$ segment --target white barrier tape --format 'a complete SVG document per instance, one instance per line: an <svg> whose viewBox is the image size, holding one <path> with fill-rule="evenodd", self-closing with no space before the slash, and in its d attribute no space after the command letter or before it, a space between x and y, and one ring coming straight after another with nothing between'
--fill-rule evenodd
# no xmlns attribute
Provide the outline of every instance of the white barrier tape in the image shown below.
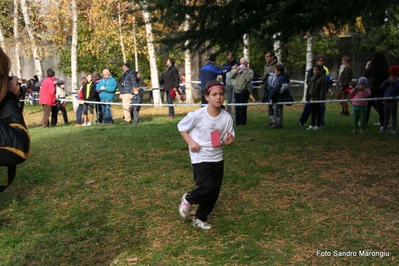
<svg viewBox="0 0 399 266"><path fill-rule="evenodd" d="M281 105L293 105L297 104L316 103L334 103L345 102L364 101L368 101L391 100L399 100L399 97L377 97L375 98L349 99L324 100L312 101L297 101L289 102L265 103L261 102L249 103L234 103L224 104L224 106L249 106L270 105L274 105L272 104ZM163 103L159 104L152 103L152 104L148 103L148 104L144 103L140 104L133 104L129 103L129 105L140 106L160 107L179 106L205 106L206 104L199 103L195 104L188 104L184 103L172 104ZM85 101L74 99L70 99L58 99L61 101L77 103L81 104L85 103L92 104L97 104L101 105L105 104L112 105L118 105L123 106L122 102L107 102L89 101Z"/></svg>

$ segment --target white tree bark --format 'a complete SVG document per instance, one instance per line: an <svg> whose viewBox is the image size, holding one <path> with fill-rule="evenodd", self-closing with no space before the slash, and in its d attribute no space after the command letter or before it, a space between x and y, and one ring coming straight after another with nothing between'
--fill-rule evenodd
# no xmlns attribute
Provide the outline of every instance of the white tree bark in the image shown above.
<svg viewBox="0 0 399 266"><path fill-rule="evenodd" d="M0 42L1 48L2 48L4 52L6 52L5 49L5 39L1 26L0 29Z"/></svg>
<svg viewBox="0 0 399 266"><path fill-rule="evenodd" d="M304 81L305 81L304 86L304 91L302 101L305 101L306 97L307 89L308 87L306 82L307 72L312 66L313 62L313 38L311 34L309 33L308 32L307 39L306 58L306 65Z"/></svg>
<svg viewBox="0 0 399 266"><path fill-rule="evenodd" d="M38 48L35 35L31 26L29 15L28 11L27 2L26 0L20 0L21 8L25 24L25 28L29 37L32 52L34 61L35 71L36 75L41 79L43 76L43 69L41 59L39 52L39 48Z"/></svg>
<svg viewBox="0 0 399 266"><path fill-rule="evenodd" d="M14 13L13 18L14 16L13 25L14 36L15 50L15 56L16 72L15 74L20 78L22 78L23 77L22 70L20 52L20 41L18 25L18 0L14 0Z"/></svg>
<svg viewBox="0 0 399 266"><path fill-rule="evenodd" d="M280 40L277 39L278 36L280 36L280 33L277 33L273 35L274 42L273 45L273 49L277 58L280 60L282 60L281 57L281 47Z"/></svg>
<svg viewBox="0 0 399 266"><path fill-rule="evenodd" d="M152 25L150 19L150 14L147 9L147 4L144 0L142 3L143 13L144 20L146 28L146 37L149 57L151 77L152 88L154 105L162 106L162 103L160 95L159 80L157 67L155 54L154 39L152 31Z"/></svg>
<svg viewBox="0 0 399 266"><path fill-rule="evenodd" d="M121 49L122 53L124 62L126 62L126 55L124 45L123 38L122 27L121 14L120 3L118 3L118 14L119 30L120 41Z"/></svg>
<svg viewBox="0 0 399 266"><path fill-rule="evenodd" d="M135 22L135 18L133 15L133 36L134 46L135 62L135 70L138 71L139 71L138 66L138 56L137 47L136 30Z"/></svg>
<svg viewBox="0 0 399 266"><path fill-rule="evenodd" d="M192 92L193 88L191 82L192 78L191 77L191 55L190 50L186 49L184 53L185 57L185 74L186 82L185 80L186 92L186 103L193 103L194 101L193 94ZM189 24L190 16L186 14L184 26L184 31L188 31L189 27ZM188 45L189 41L186 41L185 45Z"/></svg>
<svg viewBox="0 0 399 266"><path fill-rule="evenodd" d="M71 81L71 88L72 92L77 92L78 88L77 73L77 61L78 57L77 53L78 39L78 12L76 0L71 0L72 22L72 34L71 55L71 76L72 74ZM77 102L73 102L73 106L75 113L78 106L79 105Z"/></svg>
<svg viewBox="0 0 399 266"><path fill-rule="evenodd" d="M243 56L247 58L249 61L249 36L248 34L244 34L243 37L243 45L244 43L243 50Z"/></svg>

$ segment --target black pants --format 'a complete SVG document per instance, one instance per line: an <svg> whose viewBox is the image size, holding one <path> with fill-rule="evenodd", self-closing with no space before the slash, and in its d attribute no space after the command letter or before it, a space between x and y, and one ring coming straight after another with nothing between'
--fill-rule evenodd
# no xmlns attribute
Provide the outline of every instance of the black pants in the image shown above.
<svg viewBox="0 0 399 266"><path fill-rule="evenodd" d="M247 119L247 105L237 105L235 108L236 121L236 125L246 125ZM248 102L249 96L250 94L248 90L245 90L240 93L235 92L234 94L235 100L236 103L240 103L247 104Z"/></svg>
<svg viewBox="0 0 399 266"><path fill-rule="evenodd" d="M62 113L63 119L65 124L68 124L68 120L67 113L66 109L61 103L57 102L57 115L58 117L58 112L61 111Z"/></svg>
<svg viewBox="0 0 399 266"><path fill-rule="evenodd" d="M320 127L321 125L321 104L319 103L312 103L310 104L311 108L311 124L312 126L316 126Z"/></svg>
<svg viewBox="0 0 399 266"><path fill-rule="evenodd" d="M58 116L58 112L57 105L53 106L51 108L51 127L55 127L57 124Z"/></svg>
<svg viewBox="0 0 399 266"><path fill-rule="evenodd" d="M382 100L371 100L369 101L368 102L366 118L366 125L368 124L370 115L371 107L372 107L376 110L379 115L379 121L382 126L384 122L384 104ZM377 89L371 89L371 94L370 98L374 98L383 97L383 92Z"/></svg>
<svg viewBox="0 0 399 266"><path fill-rule="evenodd" d="M222 184L224 169L224 161L218 162L208 162L193 164L194 181L197 186L197 188L187 193L186 200L191 204L199 204L197 211L195 216L202 221L207 221L207 217L212 211L214 207L219 196L220 191Z"/></svg>

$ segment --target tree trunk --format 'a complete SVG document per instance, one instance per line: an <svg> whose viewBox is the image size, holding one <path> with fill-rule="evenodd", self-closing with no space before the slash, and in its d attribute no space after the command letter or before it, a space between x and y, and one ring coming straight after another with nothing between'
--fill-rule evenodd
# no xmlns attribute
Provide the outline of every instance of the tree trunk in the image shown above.
<svg viewBox="0 0 399 266"><path fill-rule="evenodd" d="M1 26L0 29L0 42L1 48L2 48L4 52L6 52L5 49L5 39Z"/></svg>
<svg viewBox="0 0 399 266"><path fill-rule="evenodd" d="M273 45L273 49L277 58L281 61L282 60L281 57L281 49L280 40L276 37L280 36L281 33L277 33L273 35L274 42Z"/></svg>
<svg viewBox="0 0 399 266"><path fill-rule="evenodd" d="M138 56L137 47L136 30L135 22L135 18L133 15L133 37L134 45L135 61L135 70L138 71L139 71L138 66Z"/></svg>
<svg viewBox="0 0 399 266"><path fill-rule="evenodd" d="M144 0L142 3L143 7L143 15L145 23L146 29L146 37L149 57L151 77L152 88L154 105L162 106L160 105L162 105L161 96L160 98L159 80L157 67L155 54L154 41L152 30L152 25L150 19L150 14L147 9L147 5Z"/></svg>
<svg viewBox="0 0 399 266"><path fill-rule="evenodd" d="M243 37L243 56L246 57L249 61L249 36L248 34L244 34ZM240 60L240 58L237 59Z"/></svg>
<svg viewBox="0 0 399 266"><path fill-rule="evenodd" d="M34 60L35 72L35 73L39 78L40 80L43 76L43 71L41 59L39 52L39 49L36 43L36 38L32 29L28 12L28 9L26 0L20 0L21 8L25 24L25 28L28 34L30 41L31 48Z"/></svg>
<svg viewBox="0 0 399 266"><path fill-rule="evenodd" d="M191 55L190 50L186 49L184 53L185 57L185 74L186 82L185 80L186 92L186 103L192 103L194 102L193 95L192 91L193 89L191 82ZM188 31L189 27L189 23L190 17L189 15L186 15L186 19L184 25L184 31ZM187 42L184 44L188 45L189 41L185 41Z"/></svg>
<svg viewBox="0 0 399 266"><path fill-rule="evenodd" d="M22 70L20 52L20 44L19 39L20 39L19 35L18 24L18 0L14 0L14 17L13 24L14 36L15 48L15 52L16 74L19 78L22 78L23 77Z"/></svg>
<svg viewBox="0 0 399 266"><path fill-rule="evenodd" d="M305 80L304 86L304 90L303 97L302 101L305 101L308 87L306 81L307 74L308 70L312 67L313 61L313 38L311 34L309 32L307 38L306 58L306 64L305 75L304 82Z"/></svg>
<svg viewBox="0 0 399 266"><path fill-rule="evenodd" d="M126 55L124 45L123 39L122 26L121 16L120 3L118 3L118 14L119 30L120 42L122 54L123 56L123 61L125 64L126 60Z"/></svg>
<svg viewBox="0 0 399 266"><path fill-rule="evenodd" d="M78 57L77 53L78 39L78 12L76 0L72 0L71 2L72 18L72 35L71 56L71 73L72 77L71 82L71 90L76 93L78 89L77 72L77 61ZM75 102L73 104L73 108L76 113L76 111L79 103Z"/></svg>

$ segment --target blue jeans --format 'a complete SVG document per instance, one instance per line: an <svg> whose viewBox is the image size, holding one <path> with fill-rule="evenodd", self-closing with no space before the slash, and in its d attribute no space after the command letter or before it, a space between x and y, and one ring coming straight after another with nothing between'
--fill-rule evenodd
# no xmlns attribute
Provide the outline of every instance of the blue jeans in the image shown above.
<svg viewBox="0 0 399 266"><path fill-rule="evenodd" d="M168 104L173 104L173 101L170 95L170 91L166 91L167 95L167 100ZM169 116L174 117L174 106L169 106Z"/></svg>
<svg viewBox="0 0 399 266"><path fill-rule="evenodd" d="M103 104L101 105L104 118L104 123L114 123L114 120L112 118L112 112L111 105L109 104ZM100 102L105 103L110 103L113 101L111 100L103 100Z"/></svg>

